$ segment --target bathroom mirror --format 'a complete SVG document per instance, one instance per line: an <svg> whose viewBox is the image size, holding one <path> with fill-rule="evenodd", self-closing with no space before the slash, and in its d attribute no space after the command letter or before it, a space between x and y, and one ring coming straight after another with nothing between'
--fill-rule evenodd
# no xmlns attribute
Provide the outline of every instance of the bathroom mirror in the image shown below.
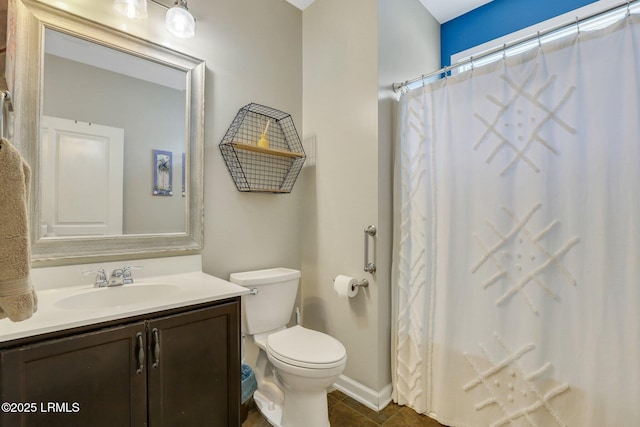
<svg viewBox="0 0 640 427"><path fill-rule="evenodd" d="M202 244L204 85L204 62L172 50L75 16L33 0L17 1L15 65L13 81L15 106L14 138L32 169L30 204L31 210L30 227L33 261L122 256L201 249Z"/></svg>

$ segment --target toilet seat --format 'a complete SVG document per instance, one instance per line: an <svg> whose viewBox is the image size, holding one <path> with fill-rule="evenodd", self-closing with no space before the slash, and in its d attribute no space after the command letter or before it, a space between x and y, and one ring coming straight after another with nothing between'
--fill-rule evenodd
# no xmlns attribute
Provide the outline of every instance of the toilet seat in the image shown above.
<svg viewBox="0 0 640 427"><path fill-rule="evenodd" d="M344 365L346 356L346 351L343 345L336 339L326 334L297 325L272 334L267 337L266 348L268 354L282 363L297 367L311 369L331 369Z"/></svg>

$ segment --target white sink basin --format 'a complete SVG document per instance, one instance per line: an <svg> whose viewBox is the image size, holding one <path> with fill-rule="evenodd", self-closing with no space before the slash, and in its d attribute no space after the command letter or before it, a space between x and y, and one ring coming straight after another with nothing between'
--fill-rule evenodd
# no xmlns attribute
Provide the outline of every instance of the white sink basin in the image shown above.
<svg viewBox="0 0 640 427"><path fill-rule="evenodd" d="M63 298L55 302L55 306L65 309L99 309L133 305L158 299L164 298L178 292L180 288L176 285L164 284L151 284L137 285L133 284L114 287L96 288Z"/></svg>

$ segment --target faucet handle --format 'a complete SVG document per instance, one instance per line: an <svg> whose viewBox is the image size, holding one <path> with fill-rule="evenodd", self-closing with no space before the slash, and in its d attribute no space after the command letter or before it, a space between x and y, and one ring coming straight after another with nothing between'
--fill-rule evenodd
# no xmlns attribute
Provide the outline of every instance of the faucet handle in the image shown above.
<svg viewBox="0 0 640 427"><path fill-rule="evenodd" d="M108 285L108 281L106 273L104 269L100 268L101 269L84 271L83 270L82 275L87 276L87 275L96 274L94 283L94 287L105 287Z"/></svg>
<svg viewBox="0 0 640 427"><path fill-rule="evenodd" d="M139 270L143 269L143 266L126 266L122 269L123 271L123 283L125 284L129 284L134 282L133 277L131 270Z"/></svg>

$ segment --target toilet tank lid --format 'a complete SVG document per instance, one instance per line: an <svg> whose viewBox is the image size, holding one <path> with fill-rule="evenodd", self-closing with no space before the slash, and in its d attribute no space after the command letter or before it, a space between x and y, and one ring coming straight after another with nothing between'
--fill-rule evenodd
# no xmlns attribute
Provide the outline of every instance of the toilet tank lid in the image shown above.
<svg viewBox="0 0 640 427"><path fill-rule="evenodd" d="M297 270L285 268L273 268L267 269L253 271L233 273L230 276L230 282L243 286L252 286L261 285L279 282L300 278L301 273Z"/></svg>

